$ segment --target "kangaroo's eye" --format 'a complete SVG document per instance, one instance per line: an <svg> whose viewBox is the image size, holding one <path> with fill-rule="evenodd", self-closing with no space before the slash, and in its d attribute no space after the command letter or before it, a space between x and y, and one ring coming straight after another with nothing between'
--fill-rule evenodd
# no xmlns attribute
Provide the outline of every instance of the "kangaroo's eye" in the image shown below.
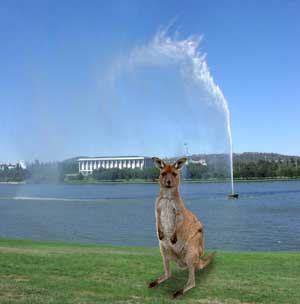
<svg viewBox="0 0 300 304"><path fill-rule="evenodd" d="M177 175L177 173L173 172L172 174L175 178Z"/></svg>
<svg viewBox="0 0 300 304"><path fill-rule="evenodd" d="M166 176L167 173L166 172L162 172L161 174L163 177Z"/></svg>

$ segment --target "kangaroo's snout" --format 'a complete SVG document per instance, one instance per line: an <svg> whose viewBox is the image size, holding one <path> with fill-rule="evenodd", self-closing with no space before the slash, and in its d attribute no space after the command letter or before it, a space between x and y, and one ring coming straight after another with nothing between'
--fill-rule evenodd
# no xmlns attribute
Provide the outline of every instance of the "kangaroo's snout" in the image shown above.
<svg viewBox="0 0 300 304"><path fill-rule="evenodd" d="M178 187L179 183L180 183L179 174L178 170L171 166L172 165L167 165L162 171L161 169L159 181L160 181L160 186L163 188L173 188Z"/></svg>

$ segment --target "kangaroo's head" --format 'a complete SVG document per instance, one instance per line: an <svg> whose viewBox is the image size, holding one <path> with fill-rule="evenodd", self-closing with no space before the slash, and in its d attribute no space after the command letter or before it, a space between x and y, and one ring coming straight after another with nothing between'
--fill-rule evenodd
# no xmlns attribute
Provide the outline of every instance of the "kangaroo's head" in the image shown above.
<svg viewBox="0 0 300 304"><path fill-rule="evenodd" d="M186 162L187 158L182 158L178 159L175 163L171 164L169 164L160 159L156 157L152 157L153 161L156 167L160 169L160 174L159 179L160 187L164 189L174 189L178 187L180 183L180 174L179 169L180 171Z"/></svg>

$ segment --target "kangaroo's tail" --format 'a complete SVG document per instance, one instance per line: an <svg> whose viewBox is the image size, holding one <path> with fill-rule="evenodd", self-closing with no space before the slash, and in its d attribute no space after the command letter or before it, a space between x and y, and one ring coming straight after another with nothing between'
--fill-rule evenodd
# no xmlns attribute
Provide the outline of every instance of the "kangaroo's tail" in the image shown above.
<svg viewBox="0 0 300 304"><path fill-rule="evenodd" d="M205 257L200 257L198 265L197 265L199 269L204 269L212 260L216 253L216 251L210 253Z"/></svg>

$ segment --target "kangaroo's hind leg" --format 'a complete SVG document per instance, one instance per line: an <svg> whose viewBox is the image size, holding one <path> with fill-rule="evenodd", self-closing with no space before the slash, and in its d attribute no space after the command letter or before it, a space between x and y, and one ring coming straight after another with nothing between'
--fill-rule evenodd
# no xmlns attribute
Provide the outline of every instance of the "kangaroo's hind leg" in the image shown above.
<svg viewBox="0 0 300 304"><path fill-rule="evenodd" d="M188 268L188 278L187 282L183 288L173 293L173 298L175 298L183 294L192 288L195 287L195 270L199 261L199 254L198 241L195 237L195 239L191 241L187 249L186 255L184 259L186 264Z"/></svg>
<svg viewBox="0 0 300 304"><path fill-rule="evenodd" d="M164 268L164 275L163 275L159 278L155 280L150 283L149 283L148 287L151 288L152 288L162 283L167 280L171 277L171 273L170 260L164 255L162 255Z"/></svg>
<svg viewBox="0 0 300 304"><path fill-rule="evenodd" d="M177 297L182 295L189 290L195 287L195 267L194 265L190 265L188 268L189 273L188 276L188 280L184 288L180 289L173 293L173 298L177 298Z"/></svg>

